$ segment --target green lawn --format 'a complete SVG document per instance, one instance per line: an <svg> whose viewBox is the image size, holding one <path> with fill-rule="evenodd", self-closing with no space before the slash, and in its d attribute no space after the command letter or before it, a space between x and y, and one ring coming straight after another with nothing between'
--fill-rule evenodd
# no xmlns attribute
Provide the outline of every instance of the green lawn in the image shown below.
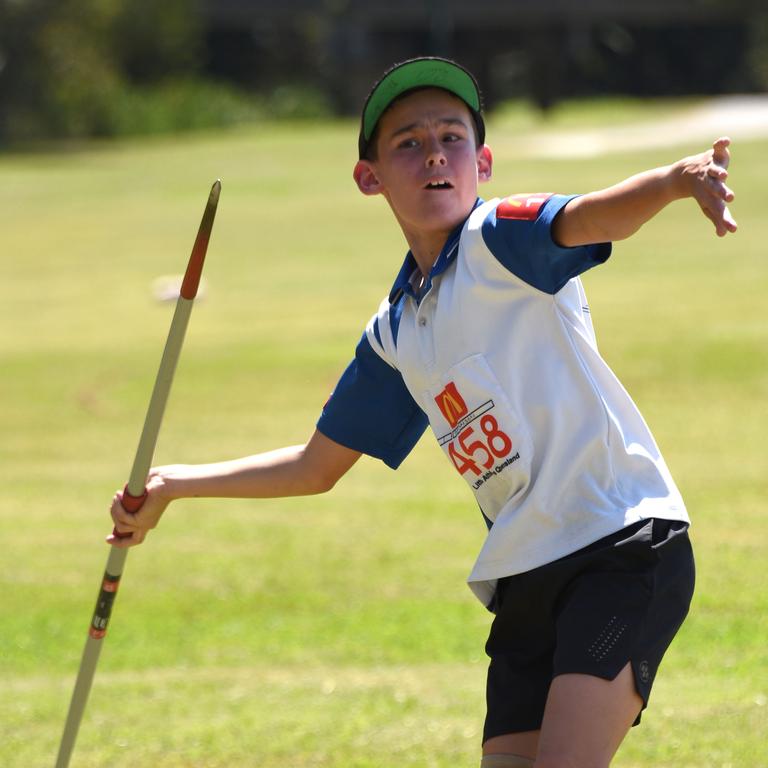
<svg viewBox="0 0 768 768"><path fill-rule="evenodd" d="M304 441L366 323L399 267L405 246L382 201L362 198L352 184L355 126L344 124L259 127L230 134L89 147L57 153L0 157L0 538L4 549L0 571L0 765L15 768L52 766L103 568L110 496L127 478L173 307L150 297L153 278L183 270L212 180L222 177L223 191L206 267L208 294L195 308L156 455L157 463L210 461ZM72 763L73 768L275 766L343 768L476 766L483 715L484 641L490 619L463 583L485 531L473 500L428 437L397 473L366 459L326 497L260 502L200 500L176 504L145 545L131 552ZM614 764L624 768L768 767L768 536L764 516L768 471L765 434L768 390L765 142L735 146L732 177L739 234L720 241L692 203L676 203L629 241L616 246L611 262L584 277L602 351L643 410L689 503L698 558L698 589L691 616L667 657L642 726L632 732ZM584 161L550 162L519 157L520 133L492 130L496 175L484 196L534 190L586 191L697 149L698 145Z"/></svg>

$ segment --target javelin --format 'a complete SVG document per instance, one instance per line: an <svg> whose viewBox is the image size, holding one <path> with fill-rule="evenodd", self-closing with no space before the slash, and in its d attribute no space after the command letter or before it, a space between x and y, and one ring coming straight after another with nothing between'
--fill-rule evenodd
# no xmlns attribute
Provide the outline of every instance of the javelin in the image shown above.
<svg viewBox="0 0 768 768"><path fill-rule="evenodd" d="M150 401L131 472L122 497L122 504L128 512L136 513L146 498L146 481L151 465L161 423L192 308L197 292L222 184L217 180L212 186L199 229L185 273ZM124 566L128 550L112 545L81 661L57 757L56 768L67 768L90 690L99 656Z"/></svg>

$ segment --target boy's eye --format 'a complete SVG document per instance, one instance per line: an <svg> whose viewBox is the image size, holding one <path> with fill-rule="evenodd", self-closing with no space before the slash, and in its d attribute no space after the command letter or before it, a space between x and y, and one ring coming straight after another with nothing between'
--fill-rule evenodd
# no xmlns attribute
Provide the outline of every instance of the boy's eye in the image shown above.
<svg viewBox="0 0 768 768"><path fill-rule="evenodd" d="M405 149L418 148L421 144L420 138L415 136L401 138L396 145L397 149ZM444 143L455 143L463 140L464 136L455 132L449 132L440 136L440 141Z"/></svg>

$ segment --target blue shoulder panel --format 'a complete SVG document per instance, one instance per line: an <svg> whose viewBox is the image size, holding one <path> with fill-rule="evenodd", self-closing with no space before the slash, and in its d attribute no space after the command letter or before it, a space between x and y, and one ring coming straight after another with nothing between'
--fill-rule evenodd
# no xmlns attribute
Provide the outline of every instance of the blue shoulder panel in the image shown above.
<svg viewBox="0 0 768 768"><path fill-rule="evenodd" d="M388 314L391 333L396 347L397 342L401 318L405 302L408 299L404 293L399 296L395 302L390 305ZM377 340L381 343L381 338L377 335Z"/></svg>
<svg viewBox="0 0 768 768"><path fill-rule="evenodd" d="M382 460L393 469L398 467L412 449L428 425L427 417L410 395L399 372L382 360L372 349L364 333L354 358L341 377L332 395L324 407L317 424L318 430L331 439L345 446Z"/></svg>
<svg viewBox="0 0 768 768"><path fill-rule="evenodd" d="M489 214L482 226L482 236L488 248L507 269L525 282L546 293L554 294L563 288L568 281L596 265L605 262L611 253L611 243L605 243L569 248L560 247L552 238L552 225L557 215L575 195L549 195L540 206L535 207L532 217L523 212L520 217L496 215L506 201Z"/></svg>

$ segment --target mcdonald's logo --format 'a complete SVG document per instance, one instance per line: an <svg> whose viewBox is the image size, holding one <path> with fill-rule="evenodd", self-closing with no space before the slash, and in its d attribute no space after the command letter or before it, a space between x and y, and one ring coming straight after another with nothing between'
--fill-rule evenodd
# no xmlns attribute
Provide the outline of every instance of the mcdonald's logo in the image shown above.
<svg viewBox="0 0 768 768"><path fill-rule="evenodd" d="M496 213L497 219L529 220L532 221L537 218L539 211L542 206L552 195L552 193L533 193L529 194L523 194L513 195L505 199L497 206Z"/></svg>
<svg viewBox="0 0 768 768"><path fill-rule="evenodd" d="M461 418L468 414L468 409L464 400L457 389L455 383L450 382L441 393L435 397L435 401L444 417L448 422L451 428L455 428Z"/></svg>

